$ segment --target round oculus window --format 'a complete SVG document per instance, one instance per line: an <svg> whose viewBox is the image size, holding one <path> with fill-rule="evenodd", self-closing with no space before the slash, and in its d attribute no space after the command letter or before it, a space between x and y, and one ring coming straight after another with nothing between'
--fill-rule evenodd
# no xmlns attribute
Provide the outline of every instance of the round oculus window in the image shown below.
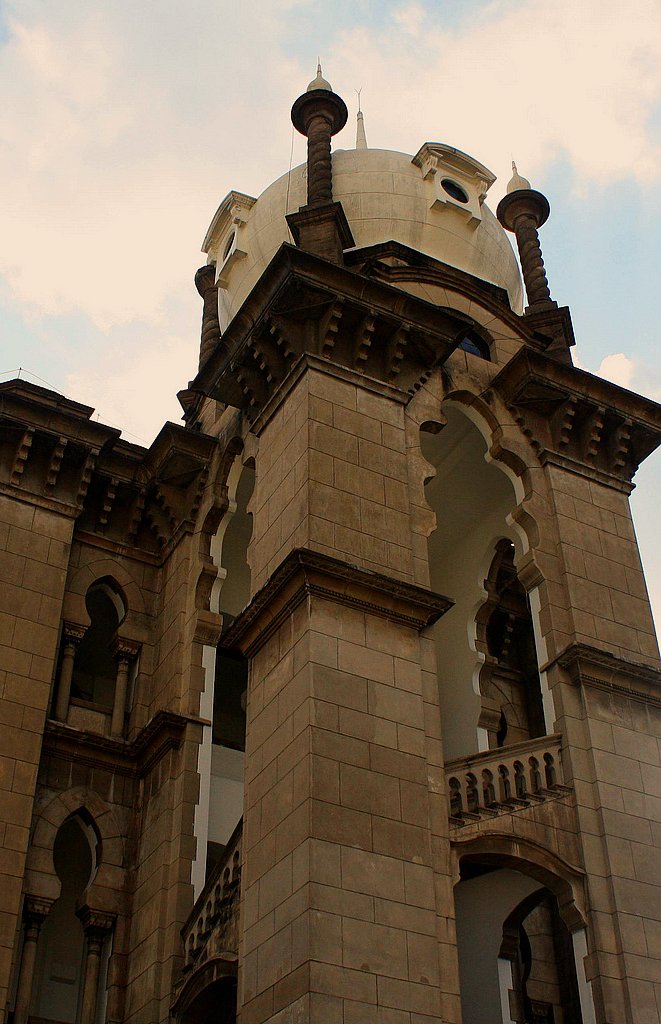
<svg viewBox="0 0 661 1024"><path fill-rule="evenodd" d="M448 195L455 200L463 204L467 204L469 202L469 198L466 192L460 185L448 178L441 179L441 186Z"/></svg>

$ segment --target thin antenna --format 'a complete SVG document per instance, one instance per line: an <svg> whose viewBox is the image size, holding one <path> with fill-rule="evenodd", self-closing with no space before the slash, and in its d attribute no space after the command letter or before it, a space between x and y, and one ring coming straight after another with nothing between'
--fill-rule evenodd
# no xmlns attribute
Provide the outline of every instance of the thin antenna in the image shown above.
<svg viewBox="0 0 661 1024"><path fill-rule="evenodd" d="M356 93L358 100L358 113L361 113L361 99L362 87L359 89L353 89Z"/></svg>

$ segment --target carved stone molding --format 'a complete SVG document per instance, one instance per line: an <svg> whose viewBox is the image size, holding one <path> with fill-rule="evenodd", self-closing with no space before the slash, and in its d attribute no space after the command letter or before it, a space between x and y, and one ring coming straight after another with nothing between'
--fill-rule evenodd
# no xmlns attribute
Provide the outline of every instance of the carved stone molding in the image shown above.
<svg viewBox="0 0 661 1024"><path fill-rule="evenodd" d="M522 349L499 373L492 383L493 390L502 396L543 464L553 463L627 492L631 490L631 480L639 464L661 443L661 406L589 373L527 349Z"/></svg>
<svg viewBox="0 0 661 1024"><path fill-rule="evenodd" d="M205 719L180 715L166 711L159 711L130 743L74 728L64 723L51 719L47 721L44 733L44 751L58 756L73 763L112 772L130 778L143 778L171 750L179 748L187 728L201 728L209 723Z"/></svg>
<svg viewBox="0 0 661 1024"><path fill-rule="evenodd" d="M63 635L65 643L72 643L77 645L83 638L87 630L87 627L76 623L65 621L63 624Z"/></svg>
<svg viewBox="0 0 661 1024"><path fill-rule="evenodd" d="M566 672L574 684L599 689L617 696L661 708L661 668L630 661L582 643L572 643L555 658L542 667L541 671L547 671L558 665Z"/></svg>
<svg viewBox="0 0 661 1024"><path fill-rule="evenodd" d="M139 642L116 636L112 643L110 651L114 659L118 661L123 660L131 662L139 655L142 646L143 645Z"/></svg>
<svg viewBox="0 0 661 1024"><path fill-rule="evenodd" d="M382 574L364 570L335 558L306 549L294 549L221 638L222 647L238 647L248 656L252 656L308 596L317 597L389 619L419 631L433 623L452 607L454 601L444 596Z"/></svg>
<svg viewBox="0 0 661 1024"><path fill-rule="evenodd" d="M26 929L40 928L50 911L54 901L49 899L28 894L26 894L23 907L23 918Z"/></svg>
<svg viewBox="0 0 661 1024"><path fill-rule="evenodd" d="M103 941L106 935L111 931L115 924L116 916L107 912L95 909L86 904L76 910L76 916L80 919L87 937Z"/></svg>

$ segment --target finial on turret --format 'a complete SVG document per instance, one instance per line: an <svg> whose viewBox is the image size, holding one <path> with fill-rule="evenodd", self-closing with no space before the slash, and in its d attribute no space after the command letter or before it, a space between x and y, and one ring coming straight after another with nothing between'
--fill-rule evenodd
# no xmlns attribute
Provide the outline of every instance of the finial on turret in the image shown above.
<svg viewBox="0 0 661 1024"><path fill-rule="evenodd" d="M525 178L519 175L515 161L512 161L512 176L507 186L506 191L508 194L519 190L530 190L532 187L530 182Z"/></svg>
<svg viewBox="0 0 661 1024"><path fill-rule="evenodd" d="M363 114L361 108L361 96L362 88L356 91L358 99L357 123L356 128L356 140L355 149L368 149L365 131Z"/></svg>
<svg viewBox="0 0 661 1024"><path fill-rule="evenodd" d="M311 81L307 87L307 92L318 90L324 90L332 92L332 87L328 81L323 78L321 63L318 57L316 77Z"/></svg>

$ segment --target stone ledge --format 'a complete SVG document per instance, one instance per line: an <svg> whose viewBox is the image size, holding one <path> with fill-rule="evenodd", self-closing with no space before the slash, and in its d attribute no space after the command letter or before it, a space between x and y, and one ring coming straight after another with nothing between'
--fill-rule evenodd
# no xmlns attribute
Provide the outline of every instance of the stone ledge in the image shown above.
<svg viewBox="0 0 661 1024"><path fill-rule="evenodd" d="M583 643L571 643L555 658L540 668L545 672L557 665L565 670L575 685L586 685L609 692L616 695L661 708L661 668L620 658L610 653Z"/></svg>
<svg viewBox="0 0 661 1024"><path fill-rule="evenodd" d="M44 732L44 751L73 761L77 764L114 772L125 776L137 778L144 777L169 750L179 748L188 725L200 727L211 724L205 719L195 718L166 711L158 711L131 743L80 730L53 719L47 721Z"/></svg>
<svg viewBox="0 0 661 1024"><path fill-rule="evenodd" d="M219 641L224 648L238 647L249 657L256 653L306 597L314 596L379 616L420 631L440 618L454 603L451 599L420 587L368 570L308 549L296 549L291 552Z"/></svg>

